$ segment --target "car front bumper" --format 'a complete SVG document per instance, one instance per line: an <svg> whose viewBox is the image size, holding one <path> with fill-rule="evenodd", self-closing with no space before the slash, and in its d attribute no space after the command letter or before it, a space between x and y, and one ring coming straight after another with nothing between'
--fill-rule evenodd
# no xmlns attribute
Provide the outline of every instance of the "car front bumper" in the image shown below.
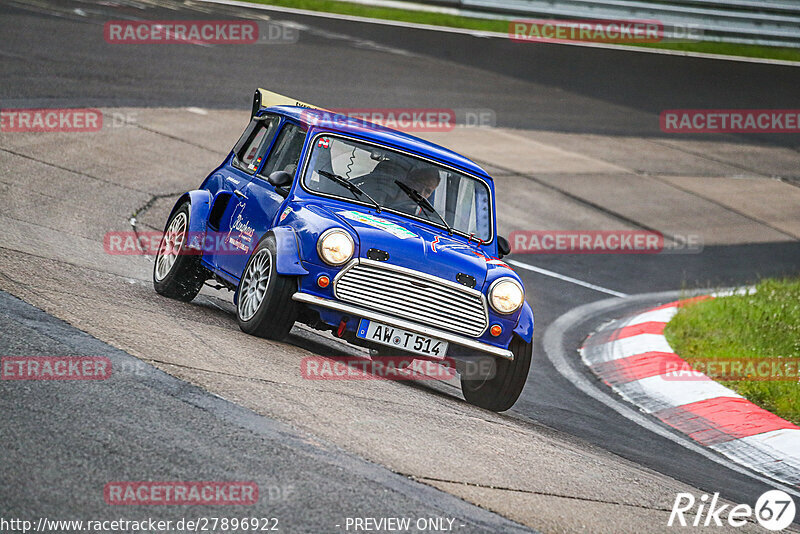
<svg viewBox="0 0 800 534"><path fill-rule="evenodd" d="M395 327L446 341L508 360L514 360L514 355L510 350L488 344L466 337L430 327L421 325L389 315L339 301L320 297L306 293L298 292L291 297L294 301L313 306L317 306L334 310L353 316L376 321Z"/></svg>

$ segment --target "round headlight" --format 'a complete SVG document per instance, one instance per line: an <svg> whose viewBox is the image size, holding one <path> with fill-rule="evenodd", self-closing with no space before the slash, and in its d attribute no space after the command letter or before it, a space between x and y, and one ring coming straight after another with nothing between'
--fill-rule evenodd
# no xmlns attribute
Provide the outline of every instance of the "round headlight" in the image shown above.
<svg viewBox="0 0 800 534"><path fill-rule="evenodd" d="M524 291L520 284L516 281L510 278L501 278L493 283L489 291L489 301L493 309L500 314L509 314L514 312L522 306L524 301Z"/></svg>
<svg viewBox="0 0 800 534"><path fill-rule="evenodd" d="M331 229L324 232L320 237L317 244L318 253L321 259L330 265L337 266L344 264L352 258L354 251L354 243L352 238L348 233L343 230L337 229Z"/></svg>

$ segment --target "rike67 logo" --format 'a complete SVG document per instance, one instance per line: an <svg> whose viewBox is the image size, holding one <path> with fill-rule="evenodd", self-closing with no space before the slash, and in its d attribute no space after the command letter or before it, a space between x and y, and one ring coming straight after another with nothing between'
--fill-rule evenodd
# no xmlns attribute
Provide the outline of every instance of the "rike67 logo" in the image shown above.
<svg viewBox="0 0 800 534"><path fill-rule="evenodd" d="M681 527L741 527L755 520L762 527L771 531L780 531L785 529L794 521L796 510L794 501L786 492L779 490L770 490L760 496L753 507L746 504L720 504L719 499L719 493L715 493L711 496L704 494L697 498L691 493L678 493L672 508L667 525Z"/></svg>

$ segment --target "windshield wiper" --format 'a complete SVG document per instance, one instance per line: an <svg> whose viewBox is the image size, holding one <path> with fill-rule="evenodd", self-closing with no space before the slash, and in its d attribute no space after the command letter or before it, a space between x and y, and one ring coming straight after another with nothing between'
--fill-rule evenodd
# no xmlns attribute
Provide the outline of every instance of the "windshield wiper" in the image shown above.
<svg viewBox="0 0 800 534"><path fill-rule="evenodd" d="M380 213L382 209L381 205L368 194L355 184L336 174L322 170L316 170L318 174L327 178L344 187L359 197L364 196L368 198L373 204L377 212Z"/></svg>
<svg viewBox="0 0 800 534"><path fill-rule="evenodd" d="M453 229L431 204L428 199L424 197L417 191L399 180L395 180L395 182L406 195L426 212L435 214L444 225L450 235L453 235L454 231Z"/></svg>

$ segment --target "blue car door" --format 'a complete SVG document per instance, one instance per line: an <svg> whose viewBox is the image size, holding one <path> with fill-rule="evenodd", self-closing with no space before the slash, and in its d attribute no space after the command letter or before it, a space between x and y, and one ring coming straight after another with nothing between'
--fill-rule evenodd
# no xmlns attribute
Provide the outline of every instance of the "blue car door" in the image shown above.
<svg viewBox="0 0 800 534"><path fill-rule="evenodd" d="M273 142L280 126L280 117L275 115L267 115L253 120L235 148L230 164L225 166L221 171L224 176L224 188L217 193L212 211L222 212L216 224L211 251L207 254L208 260L216 268L238 277L237 265L246 261L255 245L254 236L247 223L242 216L248 200L247 188Z"/></svg>
<svg viewBox="0 0 800 534"><path fill-rule="evenodd" d="M285 122L272 145L268 155L256 173L239 192L238 198L230 212L227 228L229 232L228 243L246 253L242 254L232 253L227 255L220 266L226 271L240 278L250 255L264 234L271 229L279 209L286 197L290 185L279 191L268 182L268 176L275 171L287 171L294 179L298 169L306 134L297 124ZM221 226L221 231L226 227Z"/></svg>

